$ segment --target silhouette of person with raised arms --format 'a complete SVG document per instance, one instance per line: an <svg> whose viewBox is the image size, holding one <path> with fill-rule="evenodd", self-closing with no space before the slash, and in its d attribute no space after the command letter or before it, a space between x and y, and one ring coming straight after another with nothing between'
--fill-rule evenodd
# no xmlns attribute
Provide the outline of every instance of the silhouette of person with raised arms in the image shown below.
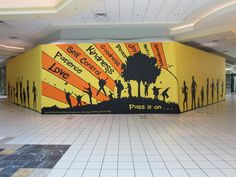
<svg viewBox="0 0 236 177"><path fill-rule="evenodd" d="M29 80L27 80L27 85L26 89L27 97L28 106L30 109L30 102L29 89Z"/></svg>
<svg viewBox="0 0 236 177"><path fill-rule="evenodd" d="M195 109L196 107L196 97L197 85L194 79L194 76L192 76L191 92L192 96L192 109Z"/></svg>
<svg viewBox="0 0 236 177"><path fill-rule="evenodd" d="M147 96L148 96L148 92L149 84L146 82L144 85L145 90L144 88L145 92L144 95Z"/></svg>
<svg viewBox="0 0 236 177"><path fill-rule="evenodd" d="M33 95L33 108L36 109L37 107L37 90L35 85L35 81L33 81L32 91Z"/></svg>
<svg viewBox="0 0 236 177"><path fill-rule="evenodd" d="M26 108L26 95L25 88L23 88L23 104Z"/></svg>
<svg viewBox="0 0 236 177"><path fill-rule="evenodd" d="M82 91L88 94L90 102L91 105L92 103L92 92L90 83L88 83L88 88L85 88L84 86L85 91Z"/></svg>
<svg viewBox="0 0 236 177"><path fill-rule="evenodd" d="M158 95L159 97L159 92L161 88L157 88L155 85L152 89L153 91L154 99L155 99L159 100Z"/></svg>
<svg viewBox="0 0 236 177"><path fill-rule="evenodd" d="M68 92L64 89L66 100L70 107L71 109L72 107L71 99L70 96L74 93L72 92Z"/></svg>
<svg viewBox="0 0 236 177"><path fill-rule="evenodd" d="M22 105L23 103L23 89L22 91L23 87L23 77L20 78L19 76L20 89L20 100Z"/></svg>
<svg viewBox="0 0 236 177"><path fill-rule="evenodd" d="M133 97L132 96L132 90L131 85L128 81L127 86L129 98Z"/></svg>
<svg viewBox="0 0 236 177"><path fill-rule="evenodd" d="M99 90L98 90L96 95L98 95L101 90L104 92L105 96L107 96L106 92L104 88L105 84L106 86L106 81L108 78L104 79L106 80L102 79L98 78L99 80Z"/></svg>
<svg viewBox="0 0 236 177"><path fill-rule="evenodd" d="M119 81L115 81L115 82L117 89L117 98L119 98L120 100L122 91L124 88L124 87L122 83L121 84L121 80L117 80Z"/></svg>
<svg viewBox="0 0 236 177"><path fill-rule="evenodd" d="M164 103L165 101L166 100L164 99L169 98L168 91L170 88L169 86L168 88L167 88L163 91L161 95L162 95L163 99Z"/></svg>
<svg viewBox="0 0 236 177"><path fill-rule="evenodd" d="M183 107L184 111L187 110L188 110L188 88L186 84L186 81L183 82L182 92L184 96L183 103Z"/></svg>
<svg viewBox="0 0 236 177"><path fill-rule="evenodd" d="M201 105L204 106L204 86L202 86L201 93Z"/></svg>
<svg viewBox="0 0 236 177"><path fill-rule="evenodd" d="M113 94L110 90L108 97L109 95L109 99L112 100L113 98Z"/></svg>
<svg viewBox="0 0 236 177"><path fill-rule="evenodd" d="M214 94L215 86L213 78L212 79L211 89L212 91L212 103L214 103Z"/></svg>
<svg viewBox="0 0 236 177"><path fill-rule="evenodd" d="M206 89L207 99L207 106L209 103L209 78L207 78L207 85Z"/></svg>
<svg viewBox="0 0 236 177"><path fill-rule="evenodd" d="M82 106L82 97L85 95L77 95L75 94L77 101L77 107Z"/></svg>
<svg viewBox="0 0 236 177"><path fill-rule="evenodd" d="M218 78L216 82L216 86L217 98L217 103L219 100L219 89L220 85L219 80Z"/></svg>

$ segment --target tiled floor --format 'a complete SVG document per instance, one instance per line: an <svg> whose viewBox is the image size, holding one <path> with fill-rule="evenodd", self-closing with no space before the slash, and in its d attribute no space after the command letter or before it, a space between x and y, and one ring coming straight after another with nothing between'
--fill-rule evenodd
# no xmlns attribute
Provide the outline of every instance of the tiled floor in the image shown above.
<svg viewBox="0 0 236 177"><path fill-rule="evenodd" d="M96 115L42 115L35 112L5 102L4 100L0 101L0 154L5 154L5 156L11 156L22 148L31 145L34 147L41 147L41 151L46 151L50 144L53 149L57 149L61 146L54 145L67 145L68 149L61 158L57 158L57 163L47 168L37 168L34 166L24 167L20 166L17 171L7 176L20 177L26 176L35 177L131 177L183 177L187 176L196 177L219 177L223 176L236 177L236 95L227 97L227 101L197 110L177 115ZM0 165L0 172L7 169ZM4 161L4 157L0 161Z"/></svg>

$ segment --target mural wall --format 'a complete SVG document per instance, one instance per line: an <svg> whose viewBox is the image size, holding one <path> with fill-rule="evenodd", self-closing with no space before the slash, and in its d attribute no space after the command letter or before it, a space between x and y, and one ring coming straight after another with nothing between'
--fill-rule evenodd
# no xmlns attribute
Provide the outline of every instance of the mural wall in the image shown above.
<svg viewBox="0 0 236 177"><path fill-rule="evenodd" d="M7 93L9 101L10 101L18 105L19 105L41 112L41 57L41 47L39 46L24 54L20 55L9 61L8 62L6 66L7 72Z"/></svg>
<svg viewBox="0 0 236 177"><path fill-rule="evenodd" d="M225 76L226 78L225 69L225 59L219 56L211 54L177 43L175 43L175 53L176 59L178 63L177 67L178 73L177 72L179 83L179 102L180 110L183 111L191 110L221 101L225 100Z"/></svg>
<svg viewBox="0 0 236 177"><path fill-rule="evenodd" d="M166 112L175 113L179 112L178 102L177 83L174 56L169 55L165 56L165 44L159 43L150 43L109 43L87 44L69 44L51 45L43 46L42 51L42 88L43 86L42 109L42 113L59 113L70 112L74 113L78 112L83 113L139 113L143 112L148 113L164 113Z"/></svg>
<svg viewBox="0 0 236 177"><path fill-rule="evenodd" d="M225 99L224 85L225 81L224 74L224 59L220 57L173 42L143 42L141 43L104 43L72 44L57 44L43 45L12 60L7 64L8 86L8 93L9 99L13 102L39 111L43 113L177 113L193 109ZM211 87L214 93L211 93ZM210 94L213 94L212 100ZM213 82L209 80L213 78Z"/></svg>

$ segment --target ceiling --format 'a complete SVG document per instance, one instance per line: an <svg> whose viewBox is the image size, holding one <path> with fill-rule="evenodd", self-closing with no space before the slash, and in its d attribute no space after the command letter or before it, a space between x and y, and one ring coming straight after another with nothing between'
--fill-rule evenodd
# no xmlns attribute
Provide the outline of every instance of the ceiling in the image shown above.
<svg viewBox="0 0 236 177"><path fill-rule="evenodd" d="M236 65L236 54L235 50L236 44L236 0L43 0L39 1L21 0L0 0L0 62L25 51L41 43L50 43L56 41L66 41L70 40L74 41L83 40L128 40L148 38L159 40L164 39L176 40L193 46L218 53L227 57L227 62L232 65Z"/></svg>

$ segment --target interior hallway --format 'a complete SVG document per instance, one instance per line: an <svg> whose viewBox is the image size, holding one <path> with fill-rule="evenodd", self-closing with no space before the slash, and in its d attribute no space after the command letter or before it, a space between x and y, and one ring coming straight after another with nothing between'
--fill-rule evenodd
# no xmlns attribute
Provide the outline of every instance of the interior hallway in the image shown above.
<svg viewBox="0 0 236 177"><path fill-rule="evenodd" d="M165 177L169 176L176 177L183 177L187 176L196 177L202 177L206 176L213 177L223 176L234 177L236 176L236 95L227 95L227 101L203 108L177 115L158 114L153 115L42 115L34 111L28 110L5 101L5 99L0 99L0 177L7 177L12 176L49 177L131 177Z"/></svg>

